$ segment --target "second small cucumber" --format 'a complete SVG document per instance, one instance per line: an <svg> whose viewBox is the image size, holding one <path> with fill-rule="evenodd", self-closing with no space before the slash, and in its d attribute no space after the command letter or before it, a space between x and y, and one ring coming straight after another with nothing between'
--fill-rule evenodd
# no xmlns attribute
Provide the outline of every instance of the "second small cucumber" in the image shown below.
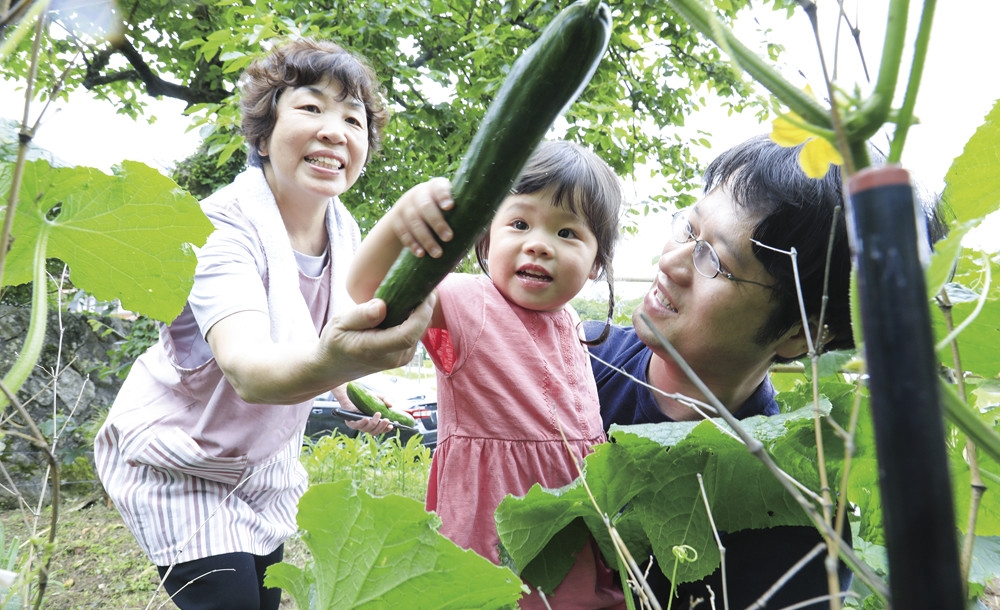
<svg viewBox="0 0 1000 610"><path fill-rule="evenodd" d="M348 397L355 406L363 413L372 417L375 413L380 413L382 417L392 422L410 427L415 427L415 420L405 413L393 410L388 407L385 402L372 394L360 384L353 382L348 382L346 389Z"/></svg>

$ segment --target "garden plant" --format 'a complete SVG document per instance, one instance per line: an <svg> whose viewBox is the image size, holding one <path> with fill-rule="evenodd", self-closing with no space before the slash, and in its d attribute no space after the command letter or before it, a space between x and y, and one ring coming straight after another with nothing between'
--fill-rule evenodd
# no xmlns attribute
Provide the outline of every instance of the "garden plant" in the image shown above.
<svg viewBox="0 0 1000 610"><path fill-rule="evenodd" d="M1000 482L1000 437L997 433L1000 305L993 281L997 257L963 247L962 238L1000 206L1000 180L992 163L1000 146L1000 106L994 108L952 166L942 196L954 215L949 234L924 261L909 178L891 166L901 161L927 55L936 1L924 0L915 35L908 36L908 0L888 0L885 39L872 92L864 95L827 77L821 99L793 86L731 33L731 21L746 2L671 0L655 34L689 62L679 74L752 101L743 72L770 92L783 111L772 132L778 143L803 146L803 171L822 175L831 162L842 164L851 192L844 205L854 248L856 353L812 354L804 363L804 375L775 374L783 414L765 419L618 428L582 465L578 481L558 491L535 488L524 499L508 498L496 515L511 567L544 589L557 585L574 539L592 532L637 592L644 588L634 560L655 554L659 568L676 580L695 580L713 571L723 559L714 532L777 525L814 525L828 541L820 552L845 559L855 572L855 589L844 601L831 584L830 607L956 608L975 598L1000 571L1000 505L988 490ZM395 11L374 3L336 4L345 25L333 30L329 9L309 11L306 3L276 2L266 15L242 2L219 3L157 42L154 28L179 17L170 1L107 5L108 25L95 34L96 17L40 1L15 4L3 14L0 56L5 75L23 79L27 100L52 98L86 81L95 88L114 53L128 57L137 44L162 63L190 53L191 78L180 90L161 85L155 94L191 94L191 110L220 166L243 144L233 129L236 111L224 76L238 74L263 43L283 35L337 32L348 45L377 53L398 117L380 167L369 170L352 210L367 227L406 185L379 182L377 169L422 168L446 176L454 172L511 61L486 51L489 32L520 51L531 44L564 3L470 3L469 16L494 19L492 29L462 30L457 8L437 2L403 3ZM58 541L59 465L52 449L59 439L35 426L19 393L41 352L50 299L47 259L64 262L76 287L153 319L170 322L186 301L197 248L211 229L194 198L161 173L137 162L123 162L112 176L86 167L65 168L25 159L33 131L25 111L17 159L1 165L0 286L32 285L32 323L17 361L0 375L0 434L11 434L15 419L50 458L51 523L7 568L20 575L8 594L40 608L45 598L48 559ZM268 574L304 608L426 603L430 607L500 607L514 603L522 585L514 572L462 551L441 536L419 500L395 494L379 498L353 479L313 485L299 504L299 522L313 557L307 566L282 565ZM648 27L654 11L643 3L609 3L615 20L609 50L590 83L563 117L565 135L601 151L630 150L612 163L626 175L645 162L694 168L685 143L662 146L642 128L645 112L664 123L688 109L693 92L663 87ZM128 112L140 112L133 84L158 82L149 73L139 81L105 80ZM883 166L875 168L866 143L888 125L891 144ZM901 535L901 527L922 527L910 508L930 504L935 517L919 538ZM420 82L434 82L455 92L450 102L430 102ZM421 27L465 52L451 57L420 36ZM812 1L774 2L775 6L807 12L818 29ZM695 172L683 170L669 177L678 193L689 188ZM854 548L838 544L845 527L856 528ZM908 40L915 50L908 67L901 60ZM646 597L640 603L659 608L671 603ZM669 203L687 205L691 196L678 196ZM319 460L319 445L305 459Z"/></svg>

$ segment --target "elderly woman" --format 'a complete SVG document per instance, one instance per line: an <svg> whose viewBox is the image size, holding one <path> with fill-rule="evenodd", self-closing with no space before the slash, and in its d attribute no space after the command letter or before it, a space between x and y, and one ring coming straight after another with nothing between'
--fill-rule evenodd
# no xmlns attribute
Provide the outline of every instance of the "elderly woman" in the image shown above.
<svg viewBox="0 0 1000 610"><path fill-rule="evenodd" d="M356 306L346 294L345 277L359 243L359 227L337 197L352 187L377 146L388 116L373 72L362 59L333 43L300 39L279 47L247 68L242 80L242 125L250 150L248 169L201 204L216 229L199 252L195 281L185 309L174 322L161 328L160 341L137 360L95 441L95 456L101 481L142 548L159 569L165 588L181 609L277 609L281 591L263 587L264 569L282 559L283 542L296 531L296 505L308 482L298 459L305 424L314 396L363 375L408 362L429 320L431 306L419 307L403 325L378 331L386 306L376 299ZM389 423L375 418L360 427L369 432L388 431Z"/></svg>

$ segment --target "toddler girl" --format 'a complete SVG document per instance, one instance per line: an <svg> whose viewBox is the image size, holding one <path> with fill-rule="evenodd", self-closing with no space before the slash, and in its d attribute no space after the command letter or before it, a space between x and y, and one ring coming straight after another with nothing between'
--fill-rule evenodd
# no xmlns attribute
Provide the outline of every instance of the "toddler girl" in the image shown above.
<svg viewBox="0 0 1000 610"><path fill-rule="evenodd" d="M569 304L589 280L609 275L623 194L617 177L606 163L589 150L565 140L541 144L475 249L486 275L449 274L437 288L439 298L423 341L437 370L439 433L425 505L442 519L441 534L499 564L495 510L506 494L524 495L535 482L553 489L570 483L578 476L577 463L605 438L594 381L579 331L579 318ZM357 302L369 299L404 246L417 254L441 255L431 231L445 241L452 236L439 211L452 206L448 181L437 178L408 191L364 239L348 278L348 289ZM602 608L619 604L624 599L593 543L580 550L574 568L548 599L553 608ZM521 607L545 607L536 591L521 601Z"/></svg>

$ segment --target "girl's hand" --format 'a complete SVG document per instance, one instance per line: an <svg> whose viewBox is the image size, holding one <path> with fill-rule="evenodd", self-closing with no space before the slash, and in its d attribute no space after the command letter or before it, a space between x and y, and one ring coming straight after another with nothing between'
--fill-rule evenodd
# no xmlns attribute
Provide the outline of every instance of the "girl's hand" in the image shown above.
<svg viewBox="0 0 1000 610"><path fill-rule="evenodd" d="M390 223L393 231L402 245L411 250L418 258L427 254L435 258L440 257L443 252L440 243L452 240L453 234L441 211L451 209L454 204L451 193L451 184L447 179L438 177L413 187L401 197L392 210Z"/></svg>

